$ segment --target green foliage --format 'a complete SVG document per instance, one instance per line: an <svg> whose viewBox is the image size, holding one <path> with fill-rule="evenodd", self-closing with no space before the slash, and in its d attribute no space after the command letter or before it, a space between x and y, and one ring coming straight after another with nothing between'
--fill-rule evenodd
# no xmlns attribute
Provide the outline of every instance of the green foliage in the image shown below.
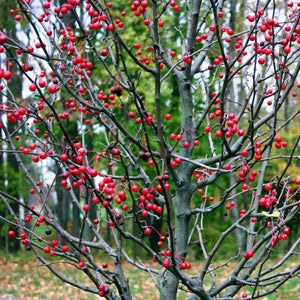
<svg viewBox="0 0 300 300"><path fill-rule="evenodd" d="M28 194L28 191L22 183L24 179L24 175L17 172L11 167L9 163L0 165L0 172L2 175L0 181L0 190L9 194L14 197L19 197L19 195L23 195L25 198ZM9 212L6 207L5 203L0 199L0 215L5 217L9 221L13 222L15 221L13 217ZM0 240L4 239L4 238L11 227L11 224L5 222L4 220L0 219ZM15 209L15 202L7 199L8 203ZM10 243L13 244L12 240Z"/></svg>

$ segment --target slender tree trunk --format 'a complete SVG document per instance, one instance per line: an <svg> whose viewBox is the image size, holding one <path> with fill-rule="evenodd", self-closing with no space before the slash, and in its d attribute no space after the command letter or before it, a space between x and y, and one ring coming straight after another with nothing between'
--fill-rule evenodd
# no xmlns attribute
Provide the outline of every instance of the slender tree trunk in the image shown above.
<svg viewBox="0 0 300 300"><path fill-rule="evenodd" d="M230 0L230 17L229 24L231 28L235 31L236 27L240 27L240 25L237 20L240 16L237 15L237 0ZM234 235L236 243L238 247L242 251L246 250L245 249L245 235L244 233L241 229L237 228L234 231ZM232 81L228 83L228 89L229 99L234 100L232 99L236 99L236 93L237 95L236 89L239 89L239 87L235 85L233 81ZM240 206L236 205L230 209L230 214L232 221L232 223L236 222L239 218L240 216L239 207ZM234 110L235 107L231 101L229 103L229 111L236 114L238 112ZM230 48L229 52L235 51L235 47L234 46L235 42L233 41L232 41L229 46ZM233 186L235 183L235 179L234 175L231 175L229 181L230 179L230 186ZM239 96L240 94L241 90L240 92L239 90ZM233 192L236 193L236 190Z"/></svg>
<svg viewBox="0 0 300 300"><path fill-rule="evenodd" d="M3 171L4 163L4 157L3 153L0 153L0 171L1 169L0 176L0 186L1 188L4 187L5 180L4 175L4 169ZM8 242L7 235L4 235L0 234L0 245L0 249L5 249L7 252L8 250ZM3 231L2 229L5 224L4 222L0 222L0 233ZM2 145L3 145L2 139L0 139L0 149L4 148L3 147ZM3 206L0 211L1 215L7 209L5 208L4 210ZM1 105L3 103L2 100L2 94L0 94L0 101ZM2 119L0 115L0 124L2 123ZM1 135L1 130L0 132L0 137Z"/></svg>
<svg viewBox="0 0 300 300"><path fill-rule="evenodd" d="M8 83L8 88L10 89L16 100L16 102L21 102L22 92L22 77L17 71L12 68L11 70L13 74L13 75L11 79ZM11 154L7 156L7 165L8 167L13 169L16 175L17 174L19 173L19 166L17 161L14 155L12 154ZM11 195L18 199L20 198L19 190L14 187L9 186L9 178L8 177L7 193ZM7 128L9 133L10 133L14 132L16 128L15 124L9 121L7 121ZM19 204L18 204L14 202L10 204L16 215L19 215ZM14 243L12 247L9 247L9 249L15 251L19 250L20 246L19 243Z"/></svg>
<svg viewBox="0 0 300 300"><path fill-rule="evenodd" d="M73 230L73 234L75 237L79 237L80 232L79 229L81 224L80 223L80 212L79 208L75 205L72 205L72 214ZM79 195L79 190L77 187L75 190L74 188L75 195Z"/></svg>
<svg viewBox="0 0 300 300"><path fill-rule="evenodd" d="M176 192L176 196L174 201L175 215L175 247L176 257L180 257L183 261L186 256L187 252L188 239L189 233L189 223L190 219L189 215L184 213L190 211L190 204L191 194L189 185L190 181L187 177L182 179L184 179L186 183L183 183L181 187L177 188ZM163 283L163 292L160 299L172 300L176 299L177 295L178 284L178 280L172 273L168 272L164 282Z"/></svg>
<svg viewBox="0 0 300 300"><path fill-rule="evenodd" d="M10 80L7 85L16 99L12 100L20 104L22 97L22 77L19 72L18 73L14 66L11 70L13 76ZM18 40L16 34L16 28L11 20L9 14L1 14L0 26L9 30L13 39ZM19 167L14 155L8 155L6 163L8 167L13 169L17 175L19 171ZM5 11L9 11L9 9L15 5L15 1L11 0L5 1L0 1L0 10L4 12ZM19 199L19 192L14 187L10 187L9 182L6 188L7 193ZM7 129L11 134L15 129L15 124L7 120ZM10 204L16 215L19 215L19 205L15 203ZM13 248L7 247L11 250L19 250L19 243L14 243ZM9 60L9 56L5 58ZM7 238L6 241L7 244Z"/></svg>
<svg viewBox="0 0 300 300"><path fill-rule="evenodd" d="M70 196L69 194L64 187L61 187L60 182L60 177L57 183L57 198L56 211L60 225L65 229L67 229L67 224L69 220L69 210ZM62 173L62 169L58 172L61 174Z"/></svg>
<svg viewBox="0 0 300 300"><path fill-rule="evenodd" d="M245 235L243 231L241 229L237 228L234 231L235 240L238 247L243 253L245 250ZM231 207L230 211L232 222L233 223L234 223L240 218L240 214L239 210L238 205L234 205L236 206ZM230 178L230 186L233 186L235 183L235 179L233 175L231 175ZM236 192L235 190L234 193Z"/></svg>
<svg viewBox="0 0 300 300"><path fill-rule="evenodd" d="M175 250L176 254L175 257L179 257L183 262L187 254L189 230L189 224L190 218L189 214L190 208L190 202L193 195L191 191L191 183L192 169L190 163L183 161L178 167L177 179L175 180L176 194L173 205L174 213L175 228L174 232L175 236ZM193 100L191 92L191 86L189 81L185 75L181 75L178 79L178 82L182 107L182 112L181 131L185 141L189 142L190 146L189 148L181 148L180 154L188 158L191 158L191 154L193 142L193 138L191 132L193 126L192 122L193 118ZM177 298L178 280L172 273L168 272L165 278L160 299L163 300L174 300Z"/></svg>

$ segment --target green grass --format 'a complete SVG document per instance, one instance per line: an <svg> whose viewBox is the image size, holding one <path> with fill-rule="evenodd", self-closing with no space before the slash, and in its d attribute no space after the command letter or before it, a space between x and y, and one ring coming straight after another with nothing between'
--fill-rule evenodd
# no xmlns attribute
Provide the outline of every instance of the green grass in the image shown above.
<svg viewBox="0 0 300 300"><path fill-rule="evenodd" d="M32 252L20 252L13 254L6 254L2 253L0 257L1 268L0 277L0 296L10 296L33 300L37 299L76 300L74 299L87 300L99 299L99 296L86 293L78 289L66 284L52 274L45 266L41 266L39 261L35 258ZM154 300L159 298L159 294L150 275L138 270L125 262L124 264L124 271L129 280L133 298L137 300L140 299ZM297 276L289 281L274 294L262 297L261 300L286 300L291 299L295 300L300 299L298 291L300 287L300 281ZM88 277L73 266L64 264L57 264L56 267L68 277L72 279L93 287ZM235 263L230 263L229 267L222 268L216 271L217 283L225 280L228 275L229 268L234 267ZM195 262L191 270L187 271L189 275L196 275L202 266L202 262ZM188 295L184 290L179 290L178 295L178 300L186 300ZM203 282L206 289L210 288L212 281L208 274ZM252 290L248 288L244 290L250 297ZM294 267L299 263L299 259L291 262ZM144 263L149 266L154 266L152 260ZM241 297L242 291L235 297ZM266 267L276 262L271 261ZM283 266L283 270L287 268L287 266ZM218 264L215 262L213 268ZM109 267L113 267L112 262Z"/></svg>

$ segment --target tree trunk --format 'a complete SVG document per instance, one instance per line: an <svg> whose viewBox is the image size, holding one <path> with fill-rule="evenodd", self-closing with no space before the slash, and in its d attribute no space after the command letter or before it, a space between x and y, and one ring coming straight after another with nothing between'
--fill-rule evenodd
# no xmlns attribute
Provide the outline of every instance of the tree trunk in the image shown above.
<svg viewBox="0 0 300 300"><path fill-rule="evenodd" d="M189 233L189 224L190 218L189 214L190 208L190 202L193 195L192 192L191 183L192 169L190 163L183 161L178 167L177 177L175 181L176 193L173 204L175 227L174 233L175 239L175 257L180 258L183 263L187 254L188 239ZM190 159L193 147L193 138L191 132L193 128L193 101L190 82L186 76L187 75L183 74L178 77L178 82L182 107L182 113L181 130L185 141L189 142L190 146L187 148L181 147L180 151L180 155ZM177 296L178 284L178 280L171 272L167 272L166 278L163 282L162 290L160 300L175 300ZM180 264L179 260L176 264Z"/></svg>
<svg viewBox="0 0 300 300"><path fill-rule="evenodd" d="M20 104L22 97L22 76L14 67L10 69L13 75L7 85L13 94L15 99L10 99L15 102ZM16 28L13 22L12 22L9 14L1 14L0 27L6 28L10 33L13 39L18 40L16 34ZM19 167L14 155L11 154L7 156L7 160L6 162L8 167L13 169L17 175L19 171ZM10 8L14 6L15 2L16 1L8 0L6 1L0 1L0 7L1 11L9 11ZM18 199L19 199L19 191L15 187L11 187L9 183L9 178L7 178L8 184L6 188L6 192ZM15 130L15 124L7 120L7 129L10 134ZM19 205L14 202L10 204L17 216L19 215ZM8 247L10 251L12 250L16 251L20 248L18 243L14 243L12 248ZM8 106L10 106L9 99L7 99L8 103ZM7 55L7 60L11 59ZM6 241L7 244L7 238Z"/></svg>
<svg viewBox="0 0 300 300"><path fill-rule="evenodd" d="M75 205L73 203L72 208L72 214L73 230L73 234L75 237L79 237L80 231L81 222L80 221L80 212L79 208ZM79 197L79 190L77 187L74 191L76 196L78 195Z"/></svg>
<svg viewBox="0 0 300 300"><path fill-rule="evenodd" d="M239 228L236 228L234 231L235 240L238 247L243 253L245 250L245 235L243 231ZM240 218L240 214L238 205L234 205L236 206L231 207L230 212L232 223L234 223ZM235 179L233 175L231 175L230 178L230 186L233 186L235 183ZM234 193L237 191L233 191Z"/></svg>
<svg viewBox="0 0 300 300"><path fill-rule="evenodd" d="M13 75L11 79L8 83L8 88L10 89L16 100L16 102L21 102L22 90L22 77L16 70L12 69L11 70L13 74ZM19 166L17 161L14 155L10 153L7 157L7 167L10 168L17 174L19 173ZM19 189L17 189L9 184L10 178L7 178L8 182L7 189L7 193L18 199L20 198ZM16 126L13 122L7 121L7 127L8 131L10 134L16 130ZM15 202L13 202L10 204L16 215L19 216L19 206L20 205ZM20 247L19 243L14 243L12 247L11 245L9 248L10 251L16 251L20 249Z"/></svg>

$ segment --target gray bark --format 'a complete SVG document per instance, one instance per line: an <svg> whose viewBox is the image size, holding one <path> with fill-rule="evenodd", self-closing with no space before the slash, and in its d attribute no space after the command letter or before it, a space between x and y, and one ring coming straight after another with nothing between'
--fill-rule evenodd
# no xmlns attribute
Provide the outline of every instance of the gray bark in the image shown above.
<svg viewBox="0 0 300 300"><path fill-rule="evenodd" d="M243 252L245 251L245 235L243 231L239 228L236 228L234 231L235 240L238 248ZM232 223L235 223L240 217L239 209L238 205L234 205L236 206L231 207L230 212ZM232 187L235 183L235 179L233 175L231 175L230 178L230 184ZM234 192L236 192L235 190Z"/></svg>
<svg viewBox="0 0 300 300"><path fill-rule="evenodd" d="M190 217L189 213L190 209L190 202L193 195L191 185L192 168L190 162L182 162L179 166L177 176L175 183L176 189L176 195L173 200L173 204L175 225L175 251L178 256L185 258L187 254L188 239L189 233L189 225ZM178 82L182 107L182 118L181 125L183 132L192 129L193 111L193 101L191 91L191 86L188 79L183 75L179 78ZM177 277L169 271L168 271L162 285L162 290L160 299L173 300L177 298L178 283L179 281ZM190 148L185 148L181 147L180 154L188 158L191 158L193 140L191 134L186 134L184 139L190 143Z"/></svg>

